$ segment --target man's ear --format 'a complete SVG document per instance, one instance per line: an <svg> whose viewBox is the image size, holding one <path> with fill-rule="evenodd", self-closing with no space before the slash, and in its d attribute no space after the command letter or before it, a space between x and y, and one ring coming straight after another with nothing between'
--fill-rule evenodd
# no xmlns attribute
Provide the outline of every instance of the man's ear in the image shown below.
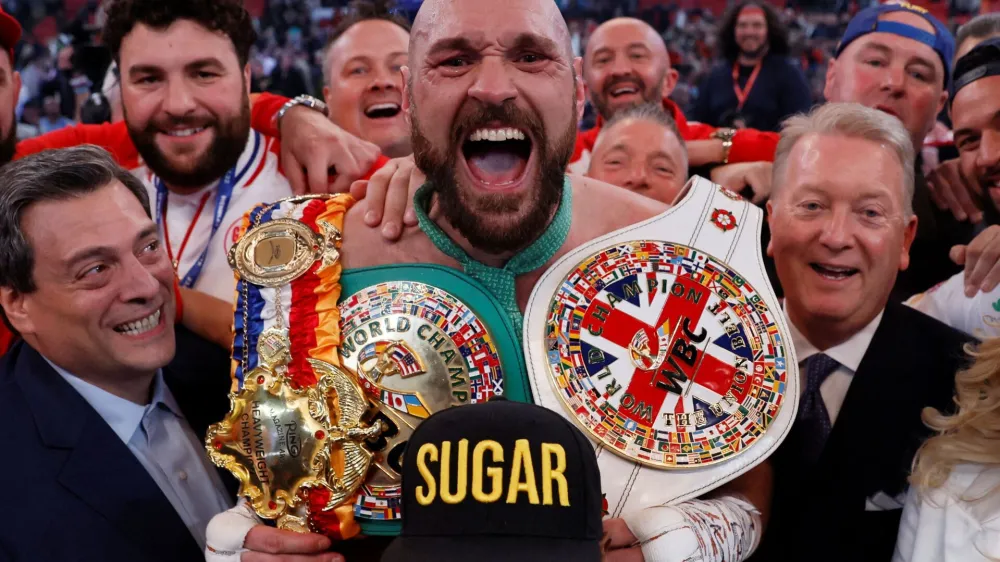
<svg viewBox="0 0 1000 562"><path fill-rule="evenodd" d="M577 113L577 122L579 123L583 118L588 94L585 79L584 81L582 70L582 57L575 57L573 65L576 85L575 98Z"/></svg>
<svg viewBox="0 0 1000 562"><path fill-rule="evenodd" d="M410 80L411 76L409 66L403 66L399 69L402 76L402 92L401 109L409 122L411 117L410 112L411 112L410 95L411 95L410 88Z"/></svg>
<svg viewBox="0 0 1000 562"><path fill-rule="evenodd" d="M249 62L244 66L243 72L244 76L244 82L247 96L249 96L251 92L252 88L252 71Z"/></svg>
<svg viewBox="0 0 1000 562"><path fill-rule="evenodd" d="M0 304L9 322L13 328L23 335L33 333L35 329L34 325L30 318L28 302L24 294L17 291L9 287L0 287Z"/></svg>

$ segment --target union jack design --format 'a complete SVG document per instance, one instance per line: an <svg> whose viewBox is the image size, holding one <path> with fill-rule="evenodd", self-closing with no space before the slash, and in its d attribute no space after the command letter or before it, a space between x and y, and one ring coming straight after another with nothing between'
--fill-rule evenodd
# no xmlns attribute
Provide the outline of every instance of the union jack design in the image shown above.
<svg viewBox="0 0 1000 562"><path fill-rule="evenodd" d="M782 402L786 377L784 348L772 313L752 286L727 265L696 249L668 242L642 241L613 246L590 257L569 273L550 303L546 327L546 345L549 371L558 395L588 431L611 449L641 463L662 468L687 467L716 463L732 457L755 443L772 422Z"/></svg>

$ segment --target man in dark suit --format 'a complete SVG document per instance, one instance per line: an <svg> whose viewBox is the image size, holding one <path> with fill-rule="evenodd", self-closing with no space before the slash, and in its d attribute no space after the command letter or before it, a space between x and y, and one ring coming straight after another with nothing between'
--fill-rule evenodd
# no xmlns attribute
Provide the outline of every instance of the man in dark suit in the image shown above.
<svg viewBox="0 0 1000 562"><path fill-rule="evenodd" d="M775 190L768 207L772 236L768 251L773 256L786 293L785 306L803 385L798 415L791 433L772 458L775 490L768 529L754 560L889 560L892 554L910 465L916 449L929 432L921 423L921 410L928 406L949 410L955 373L962 364L965 336L926 316L901 305L887 304L898 272L907 268L917 225L912 206L914 150L906 130L894 116L855 104L827 104L809 115L797 117L784 128L775 163Z"/></svg>
<svg viewBox="0 0 1000 562"><path fill-rule="evenodd" d="M234 491L208 460L202 445L207 424L221 419L227 409L227 361L222 351L184 331L175 345L174 269L160 243L144 186L100 149L86 146L42 153L5 166L0 182L0 305L8 322L22 337L0 364L0 425L6 428L0 442L9 454L0 471L10 515L0 527L0 561L170 561L203 559L205 528L212 516L232 506ZM302 542L328 541L323 536L301 535L262 526L246 537L245 549L278 553L302 550Z"/></svg>

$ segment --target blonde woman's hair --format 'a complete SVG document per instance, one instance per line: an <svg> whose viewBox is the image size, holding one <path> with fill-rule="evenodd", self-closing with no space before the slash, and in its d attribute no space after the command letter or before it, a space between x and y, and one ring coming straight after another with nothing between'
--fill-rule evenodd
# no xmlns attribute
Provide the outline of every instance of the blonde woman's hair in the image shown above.
<svg viewBox="0 0 1000 562"><path fill-rule="evenodd" d="M910 482L919 487L922 492L941 487L949 477L953 468L958 464L973 463L988 466L1000 466L1000 338L993 338L983 342L976 347L967 346L966 352L976 360L972 365L956 374L955 386L956 392L955 400L958 410L954 415L945 415L933 408L926 408L922 415L925 425L940 433L925 442L917 453ZM980 498L962 498L968 502Z"/></svg>
<svg viewBox="0 0 1000 562"><path fill-rule="evenodd" d="M826 103L805 114L794 115L783 122L780 139L776 151L772 172L772 197L778 193L784 181L784 173L792 149L804 137L811 134L838 136L868 140L880 144L894 155L902 166L903 176L903 210L906 217L912 216L915 168L915 153L912 140L909 133L898 119L884 112L855 103Z"/></svg>

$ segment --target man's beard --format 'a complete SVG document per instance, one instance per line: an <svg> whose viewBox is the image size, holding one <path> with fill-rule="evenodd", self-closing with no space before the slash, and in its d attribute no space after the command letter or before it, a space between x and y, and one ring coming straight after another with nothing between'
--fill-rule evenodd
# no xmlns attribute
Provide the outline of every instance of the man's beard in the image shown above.
<svg viewBox="0 0 1000 562"><path fill-rule="evenodd" d="M747 50L740 46L741 55L749 59L755 59L760 57L765 54L768 48L768 44L765 40L755 49L751 50Z"/></svg>
<svg viewBox="0 0 1000 562"><path fill-rule="evenodd" d="M16 151L17 139L17 118L12 116L11 127L6 133L0 141L0 166L1 166L13 160Z"/></svg>
<svg viewBox="0 0 1000 562"><path fill-rule="evenodd" d="M638 74L607 79L600 93L596 92L591 96L591 100L598 114L606 121L610 120L616 112L627 108L645 103L650 103L658 105L663 102L663 85L667 70L664 70L658 77L652 88L648 88L643 79ZM633 84L642 94L642 101L612 108L610 100L612 91L622 84Z"/></svg>
<svg viewBox="0 0 1000 562"><path fill-rule="evenodd" d="M125 111L125 119L131 139L148 167L164 182L172 187L187 188L200 188L220 179L227 171L235 166L245 148L250 130L251 115L249 98L244 90L239 116L226 120L213 115L211 121L206 122L203 118L184 117L180 118L168 117L165 123L149 122L144 129L135 129L129 124L127 111ZM174 168L168 157L156 145L156 135L165 129L185 126L192 128L211 127L215 130L212 143L191 169L181 170Z"/></svg>
<svg viewBox="0 0 1000 562"><path fill-rule="evenodd" d="M449 144L445 151L438 150L422 131L416 116L412 118L412 143L415 161L434 187L442 214L451 225L477 249L494 254L501 254L523 249L542 234L563 195L565 171L574 150L577 130L574 119L552 145L540 120L508 102L501 106L477 107L459 115L452 127ZM458 156L471 131L487 126L492 121L531 132L538 155L538 168L533 184L525 193L514 195L496 193L471 196L463 192L458 179Z"/></svg>

